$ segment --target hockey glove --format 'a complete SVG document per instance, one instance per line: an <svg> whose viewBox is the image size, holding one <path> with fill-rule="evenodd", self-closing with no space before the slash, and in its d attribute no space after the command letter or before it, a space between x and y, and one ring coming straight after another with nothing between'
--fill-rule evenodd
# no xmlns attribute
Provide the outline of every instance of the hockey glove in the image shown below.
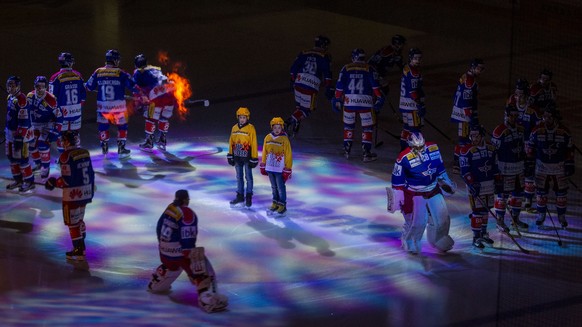
<svg viewBox="0 0 582 327"><path fill-rule="evenodd" d="M327 99L331 101L333 99L335 91L330 87L326 87L325 91L325 95Z"/></svg>
<svg viewBox="0 0 582 327"><path fill-rule="evenodd" d="M261 163L260 166L260 172L261 174L266 176L268 175L265 167L265 163Z"/></svg>
<svg viewBox="0 0 582 327"><path fill-rule="evenodd" d="M570 177L570 176L574 175L575 171L575 166L573 161L566 161L565 164L564 168L564 172L566 177Z"/></svg>
<svg viewBox="0 0 582 327"><path fill-rule="evenodd" d="M331 101L332 106L332 110L336 113L340 113L341 112L342 104L342 100L339 98L332 98Z"/></svg>
<svg viewBox="0 0 582 327"><path fill-rule="evenodd" d="M373 106L373 108L376 114L379 113L379 112L384 104L384 100L385 101L383 97L378 97L376 100L376 101Z"/></svg>
<svg viewBox="0 0 582 327"><path fill-rule="evenodd" d="M251 169L255 168L258 164L258 159L256 158L251 158L249 162L249 166Z"/></svg>
<svg viewBox="0 0 582 327"><path fill-rule="evenodd" d="M227 160L229 165L234 166L235 166L234 158L232 154L228 153L230 154L227 154Z"/></svg>
<svg viewBox="0 0 582 327"><path fill-rule="evenodd" d="M54 177L50 177L45 183L45 189L49 190L53 190L56 186L56 178Z"/></svg>
<svg viewBox="0 0 582 327"><path fill-rule="evenodd" d="M495 176L494 185L494 192L495 194L499 194L504 192L504 180L502 175L497 175Z"/></svg>
<svg viewBox="0 0 582 327"><path fill-rule="evenodd" d="M282 173L283 181L286 182L290 177L291 179L292 171L291 169L290 169L284 169Z"/></svg>
<svg viewBox="0 0 582 327"><path fill-rule="evenodd" d="M426 108L424 104L425 103L420 102L417 104L418 114L420 118L424 117L426 113Z"/></svg>

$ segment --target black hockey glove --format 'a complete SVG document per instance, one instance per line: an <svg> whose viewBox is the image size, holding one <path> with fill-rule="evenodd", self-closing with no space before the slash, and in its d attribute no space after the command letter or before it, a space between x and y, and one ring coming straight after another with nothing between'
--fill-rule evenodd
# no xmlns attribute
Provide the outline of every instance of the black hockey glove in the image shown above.
<svg viewBox="0 0 582 327"><path fill-rule="evenodd" d="M256 158L251 158L249 161L249 167L252 169L256 167L257 167L258 163L258 159Z"/></svg>
<svg viewBox="0 0 582 327"><path fill-rule="evenodd" d="M234 158L232 154L227 154L227 160L229 165L234 166L235 166Z"/></svg>
<svg viewBox="0 0 582 327"><path fill-rule="evenodd" d="M56 186L56 178L54 177L50 177L45 183L45 189L49 190L53 190Z"/></svg>

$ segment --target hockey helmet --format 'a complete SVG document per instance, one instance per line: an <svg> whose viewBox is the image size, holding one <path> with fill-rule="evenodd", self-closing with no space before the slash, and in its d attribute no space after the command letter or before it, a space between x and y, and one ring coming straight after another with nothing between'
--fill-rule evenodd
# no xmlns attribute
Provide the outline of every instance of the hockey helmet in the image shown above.
<svg viewBox="0 0 582 327"><path fill-rule="evenodd" d="M63 52L59 54L58 58L59 64L60 62L61 67L66 68L71 68L75 62L72 54L68 52Z"/></svg>
<svg viewBox="0 0 582 327"><path fill-rule="evenodd" d="M21 84L21 80L20 77L16 76L12 75L14 76L9 76L6 82L6 88L9 94L13 94L17 93L20 89Z"/></svg>
<svg viewBox="0 0 582 327"><path fill-rule="evenodd" d="M543 75L548 76L548 80L551 80L553 76L553 72L550 70L546 68L544 68L540 73L540 78Z"/></svg>
<svg viewBox="0 0 582 327"><path fill-rule="evenodd" d="M352 62L361 62L365 61L365 57L366 55L365 51L361 48L356 48L352 50L351 56Z"/></svg>
<svg viewBox="0 0 582 327"><path fill-rule="evenodd" d="M250 110L248 108L244 107L239 107L237 111L236 110L236 114L237 120L239 116L246 116L248 120L249 118L250 120Z"/></svg>
<svg viewBox="0 0 582 327"><path fill-rule="evenodd" d="M134 59L134 63L136 68L142 68L146 66L147 66L147 59L144 54L138 54Z"/></svg>
<svg viewBox="0 0 582 327"><path fill-rule="evenodd" d="M37 76L34 81L34 85L35 87L40 83L44 83L46 88L47 85L48 87L48 79L44 76Z"/></svg>
<svg viewBox="0 0 582 327"><path fill-rule="evenodd" d="M121 57L119 51L115 49L111 49L107 51L105 56L106 60L106 63L111 64L115 66L118 66Z"/></svg>
<svg viewBox="0 0 582 327"><path fill-rule="evenodd" d="M317 36L316 35L314 42L316 47L324 49L327 49L331 43L330 39L328 37L321 35Z"/></svg>
<svg viewBox="0 0 582 327"><path fill-rule="evenodd" d="M79 138L78 140L79 134L77 131L71 130L67 130L62 133L62 136L63 140L67 141L69 144L73 146L79 143Z"/></svg>
<svg viewBox="0 0 582 327"><path fill-rule="evenodd" d="M523 91L524 94L527 94L529 90L529 82L525 79L521 79L521 78L516 80L515 89L518 90Z"/></svg>
<svg viewBox="0 0 582 327"><path fill-rule="evenodd" d="M413 132L408 136L407 141L408 145L411 149L413 153L417 154L417 155L425 151L425 141L423 136L422 133L418 132Z"/></svg>
<svg viewBox="0 0 582 327"><path fill-rule="evenodd" d="M422 56L423 52L418 48L410 48L408 53L409 61L413 61L411 60L415 59L415 56L420 55L420 58L422 58ZM419 59L418 57L417 59Z"/></svg>
<svg viewBox="0 0 582 327"><path fill-rule="evenodd" d="M284 122L282 118L280 117L275 117L270 121L270 125L271 129L272 129L274 125L281 125L281 127L284 127Z"/></svg>
<svg viewBox="0 0 582 327"><path fill-rule="evenodd" d="M175 198L173 202L174 205L179 205L177 206L184 204L184 201L189 201L190 199L188 191L184 189L180 189L175 192Z"/></svg>
<svg viewBox="0 0 582 327"><path fill-rule="evenodd" d="M469 68L475 68L479 66L480 65L484 65L484 63L483 59L479 58L476 58L472 59L469 66L471 67Z"/></svg>
<svg viewBox="0 0 582 327"><path fill-rule="evenodd" d="M407 41L405 37L401 35L397 34L393 36L391 40L392 44L397 46L401 46L407 43L405 42Z"/></svg>

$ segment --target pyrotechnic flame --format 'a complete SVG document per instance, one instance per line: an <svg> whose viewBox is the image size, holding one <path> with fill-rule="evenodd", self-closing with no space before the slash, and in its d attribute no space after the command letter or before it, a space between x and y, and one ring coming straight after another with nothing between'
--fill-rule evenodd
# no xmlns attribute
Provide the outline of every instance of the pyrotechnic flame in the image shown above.
<svg viewBox="0 0 582 327"><path fill-rule="evenodd" d="M179 118L182 120L185 120L188 110L184 104L184 102L192 96L192 93L190 87L190 83L188 79L177 74L179 73L173 72L166 74L171 82L171 85L173 85L173 94L176 99Z"/></svg>

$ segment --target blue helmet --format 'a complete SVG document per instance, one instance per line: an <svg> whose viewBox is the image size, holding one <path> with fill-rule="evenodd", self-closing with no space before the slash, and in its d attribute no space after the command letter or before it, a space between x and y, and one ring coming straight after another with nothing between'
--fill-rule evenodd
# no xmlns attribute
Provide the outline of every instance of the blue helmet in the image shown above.
<svg viewBox="0 0 582 327"><path fill-rule="evenodd" d="M392 37L391 41L393 45L401 45L399 46L406 44L406 40L407 41L405 37L401 35L397 34Z"/></svg>
<svg viewBox="0 0 582 327"><path fill-rule="evenodd" d="M68 52L63 52L58 56L58 60L62 68L69 68L73 66L74 62L74 58L72 54Z"/></svg>
<svg viewBox="0 0 582 327"><path fill-rule="evenodd" d="M21 78L17 76L11 75L13 76L9 76L6 82L6 84L12 83L16 86L19 87L21 84Z"/></svg>
<svg viewBox="0 0 582 327"><path fill-rule="evenodd" d="M142 68L146 66L147 66L147 59L144 54L140 54L135 57L134 62L136 68Z"/></svg>
<svg viewBox="0 0 582 327"><path fill-rule="evenodd" d="M112 64L116 66L118 65L121 57L119 51L115 49L112 49L107 51L105 56L106 60L106 63Z"/></svg>
<svg viewBox="0 0 582 327"><path fill-rule="evenodd" d="M353 49L351 54L352 62L361 62L365 60L365 58L366 54L364 50L360 48L357 48Z"/></svg>
<svg viewBox="0 0 582 327"><path fill-rule="evenodd" d="M331 43L330 39L328 37L321 35L315 37L315 47L321 48L323 49L327 49Z"/></svg>

